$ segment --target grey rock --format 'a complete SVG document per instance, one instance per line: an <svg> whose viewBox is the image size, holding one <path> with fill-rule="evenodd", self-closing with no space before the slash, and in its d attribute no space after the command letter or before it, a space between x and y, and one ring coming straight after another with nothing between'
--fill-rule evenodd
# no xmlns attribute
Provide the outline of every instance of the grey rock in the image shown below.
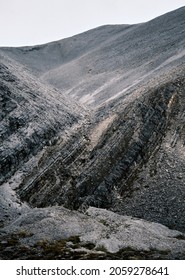
<svg viewBox="0 0 185 280"><path fill-rule="evenodd" d="M81 249L85 244L94 243L94 249L100 251L104 250L111 253L116 253L129 247L130 248L137 251L150 251L155 250L161 252L169 251L169 254L185 253L185 236L181 233L177 231L171 230L164 226L156 223L153 223L127 216L123 216L104 209L90 208L87 211L85 215L78 212L69 210L61 207L51 207L53 208L41 209L35 209L22 216L3 229L3 235L7 236L8 233L20 235L21 232L25 232L27 236L21 239L22 244L33 245L43 241L51 242L54 241L67 239L72 236L79 236Z"/></svg>
<svg viewBox="0 0 185 280"><path fill-rule="evenodd" d="M185 162L184 158L185 132L184 123L185 113L185 50L185 9L184 7L146 23L131 25L104 26L67 39L39 46L15 48L0 48L0 206L0 221L2 238L10 237L11 233L19 234L21 229L29 234L19 242L31 246L44 239L48 242L69 238L74 235L80 237L80 251L85 242L94 244L96 249L103 248L110 253L116 253L127 247L142 251L168 251L167 258L184 258L185 210Z"/></svg>

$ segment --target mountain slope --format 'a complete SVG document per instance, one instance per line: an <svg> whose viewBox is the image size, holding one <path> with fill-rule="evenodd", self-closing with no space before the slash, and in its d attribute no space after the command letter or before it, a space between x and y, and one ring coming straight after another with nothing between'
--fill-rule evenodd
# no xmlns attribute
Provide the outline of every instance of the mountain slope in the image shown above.
<svg viewBox="0 0 185 280"><path fill-rule="evenodd" d="M149 80L153 74L153 71L157 71L158 75L168 70L169 67L178 64L178 61L183 59L185 54L184 50L185 40L184 26L185 24L184 19L185 7L157 18L149 22L136 25L131 25L105 26L64 40L40 46L23 48L5 48L2 50L15 59L27 66L34 73L40 76L41 79L48 82L61 90L63 90L81 102L93 106L101 104L109 98L113 98L119 94L123 96L126 89L143 80Z"/></svg>
<svg viewBox="0 0 185 280"><path fill-rule="evenodd" d="M0 121L1 121L0 132L1 145L0 149L1 183L15 172L25 162L44 148L44 146L51 146L63 132L64 138L65 136L64 131L82 119L81 108L80 106L74 103L56 90L42 84L29 74L26 71L23 67L11 60L1 55L0 74L0 97L1 102Z"/></svg>
<svg viewBox="0 0 185 280"><path fill-rule="evenodd" d="M8 249L15 256L22 254L22 246L28 245L28 256L32 255L34 248L41 248L45 253L58 246L62 246L64 255L74 257L76 246L80 247L83 252L78 258L104 257L109 258L125 256L129 246L132 257L134 249L138 258L147 258L147 253L154 258L184 258L185 254L185 157L185 128L184 123L185 113L185 9L184 7L146 23L131 25L104 26L67 39L35 47L5 48L0 49L1 66L0 71L0 93L1 109L0 113L1 153L0 162L1 166L0 211L1 241L3 245L1 256L11 258L11 254L6 254ZM16 245L13 249L9 243L10 238L16 239ZM138 242L134 237L135 231L142 233ZM73 244L68 247L70 237ZM89 249L87 256L83 251ZM99 240L91 236L95 234ZM96 251L101 250L98 257ZM120 221L119 228L116 220ZM45 226L38 227L40 223Z"/></svg>
<svg viewBox="0 0 185 280"><path fill-rule="evenodd" d="M157 86L141 88L139 95L137 90L132 92L136 99L126 98L112 108L107 115L102 113L102 107L99 113L98 117L91 121L90 127L86 127L84 135L87 140L82 149L63 165L62 170L58 168L62 161L56 162L31 184L25 182L19 190L19 195L33 205L39 207L60 204L73 209L86 209L89 205L97 207L108 208L123 214L131 215L164 224L172 228L184 231L185 206L184 201L184 172L185 164L184 159L181 155L184 151L184 83L184 75L175 78L175 71L166 82L161 85L157 79Z"/></svg>

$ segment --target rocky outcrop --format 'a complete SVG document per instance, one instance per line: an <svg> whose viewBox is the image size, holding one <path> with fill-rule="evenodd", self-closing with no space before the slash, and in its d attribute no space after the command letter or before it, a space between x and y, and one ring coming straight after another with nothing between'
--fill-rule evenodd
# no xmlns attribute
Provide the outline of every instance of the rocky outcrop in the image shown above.
<svg viewBox="0 0 185 280"><path fill-rule="evenodd" d="M173 231L159 224L147 222L143 220L135 219L131 217L119 215L103 209L89 208L86 214L82 214L74 211L70 211L64 208L58 207L43 209L35 209L23 215L8 226L3 229L3 234L0 239L1 245L5 248L4 252L0 252L0 257L12 258L11 253L15 254L15 247L19 256L29 258L30 255L35 258L57 258L59 253L63 258L63 253L68 258L79 258L83 259L94 258L107 258L130 254L131 259L149 258L152 256L158 259L165 259L184 258L185 242L185 236L181 233L177 231ZM33 249L39 247L39 252ZM14 245L14 250L11 249ZM58 251L57 246L60 248Z"/></svg>

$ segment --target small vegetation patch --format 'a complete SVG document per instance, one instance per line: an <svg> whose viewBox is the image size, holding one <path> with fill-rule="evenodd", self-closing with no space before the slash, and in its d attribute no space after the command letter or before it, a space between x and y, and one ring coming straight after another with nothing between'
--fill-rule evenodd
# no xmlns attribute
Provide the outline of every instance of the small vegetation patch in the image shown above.
<svg viewBox="0 0 185 280"><path fill-rule="evenodd" d="M0 259L5 259L10 260L17 259L32 260L30 259L47 260L73 260L77 259L92 260L104 259L115 260L154 260L183 259L185 258L185 254L172 255L170 251L163 251L151 250L149 251L135 250L129 247L123 249L116 253L111 253L103 246L96 247L92 242L86 243L81 242L79 236L71 236L71 237L53 242L50 242L46 240L42 240L33 246L29 246L20 242L22 238L25 238L26 234L21 233L16 235L15 234L5 238L0 237Z"/></svg>

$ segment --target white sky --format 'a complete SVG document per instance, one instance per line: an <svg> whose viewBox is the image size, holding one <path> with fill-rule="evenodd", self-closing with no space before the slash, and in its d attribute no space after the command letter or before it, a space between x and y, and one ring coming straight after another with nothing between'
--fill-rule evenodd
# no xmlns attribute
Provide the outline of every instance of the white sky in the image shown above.
<svg viewBox="0 0 185 280"><path fill-rule="evenodd" d="M147 21L160 15L185 5L185 0L0 0L0 46L17 46L34 45L49 42L71 36L104 24L118 24L137 23Z"/></svg>

